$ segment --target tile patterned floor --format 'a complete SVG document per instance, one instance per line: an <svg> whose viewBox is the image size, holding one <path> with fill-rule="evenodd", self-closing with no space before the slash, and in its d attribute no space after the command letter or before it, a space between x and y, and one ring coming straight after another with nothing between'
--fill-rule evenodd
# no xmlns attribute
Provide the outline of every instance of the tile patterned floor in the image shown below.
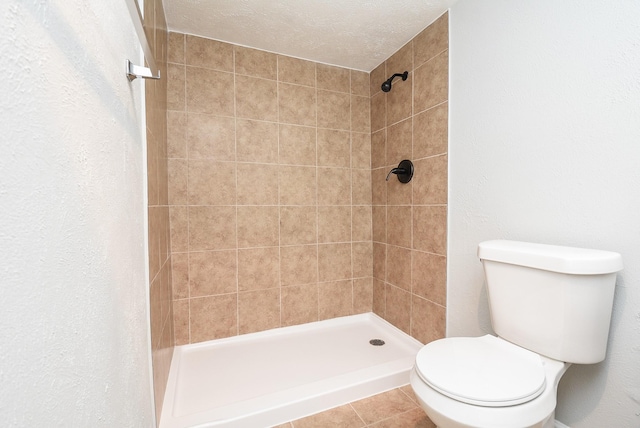
<svg viewBox="0 0 640 428"><path fill-rule="evenodd" d="M280 425L273 428L320 428L329 427L352 428L436 428L420 407L410 386L406 385L402 387L358 401L322 412L317 414Z"/></svg>

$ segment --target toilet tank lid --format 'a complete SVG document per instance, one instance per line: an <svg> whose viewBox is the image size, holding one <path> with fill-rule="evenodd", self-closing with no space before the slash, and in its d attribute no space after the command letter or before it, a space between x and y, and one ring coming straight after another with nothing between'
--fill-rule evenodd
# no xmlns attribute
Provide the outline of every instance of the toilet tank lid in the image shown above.
<svg viewBox="0 0 640 428"><path fill-rule="evenodd" d="M488 260L562 273L584 275L604 274L620 271L623 267L621 254L614 252L599 250L560 246L505 240L492 240L479 243L478 256L481 260Z"/></svg>

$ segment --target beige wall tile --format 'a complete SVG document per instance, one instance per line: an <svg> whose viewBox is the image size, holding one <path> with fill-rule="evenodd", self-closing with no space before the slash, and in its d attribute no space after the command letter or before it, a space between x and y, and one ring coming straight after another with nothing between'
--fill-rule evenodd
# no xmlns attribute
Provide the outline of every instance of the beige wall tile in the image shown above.
<svg viewBox="0 0 640 428"><path fill-rule="evenodd" d="M164 206L168 205L168 160L165 155L158 159L158 198L158 204Z"/></svg>
<svg viewBox="0 0 640 428"><path fill-rule="evenodd" d="M188 186L189 202L190 205L231 205L235 204L236 198L236 170L235 163L229 162L219 162L203 159L205 160L189 160L188 167L188 178L189 182Z"/></svg>
<svg viewBox="0 0 640 428"><path fill-rule="evenodd" d="M317 162L319 166L344 167L348 168L351 164L350 153L351 155L350 138L350 133L346 131L327 129L317 129Z"/></svg>
<svg viewBox="0 0 640 428"><path fill-rule="evenodd" d="M152 349L157 349L160 344L164 319L162 315L162 287L159 275L155 280L150 283L149 295L150 309L150 322L151 344Z"/></svg>
<svg viewBox="0 0 640 428"><path fill-rule="evenodd" d="M348 93L350 92L350 70L348 69L319 63L316 67L317 79L317 88L319 89L339 92Z"/></svg>
<svg viewBox="0 0 640 428"><path fill-rule="evenodd" d="M191 206L189 209L189 251L208 250L232 249L236 247L236 208L225 206Z"/></svg>
<svg viewBox="0 0 640 428"><path fill-rule="evenodd" d="M369 98L370 96L370 74L362 71L350 70L351 88L351 94L362 96Z"/></svg>
<svg viewBox="0 0 640 428"><path fill-rule="evenodd" d="M398 73L404 73L404 71L412 72L414 68L413 63L413 41L410 41L402 47L386 60L386 68L388 71L388 76L384 79L391 77L391 75ZM393 86L393 90L395 90L395 86ZM394 80L394 85L397 80Z"/></svg>
<svg viewBox="0 0 640 428"><path fill-rule="evenodd" d="M413 293L440 305L446 306L446 257L414 250L412 253L412 287Z"/></svg>
<svg viewBox="0 0 640 428"><path fill-rule="evenodd" d="M277 55L269 52L238 46L234 46L235 52L235 72L238 74L264 78L275 80L277 75Z"/></svg>
<svg viewBox="0 0 640 428"><path fill-rule="evenodd" d="M278 55L278 80L282 82L290 83L315 87L316 81L316 63L291 57Z"/></svg>
<svg viewBox="0 0 640 428"><path fill-rule="evenodd" d="M281 308L282 326L296 325L316 321L318 320L318 285L315 283L305 285L285 287L281 288Z"/></svg>
<svg viewBox="0 0 640 428"><path fill-rule="evenodd" d="M273 121L278 120L277 84L275 81L245 76L236 75L236 111L237 117L242 118Z"/></svg>
<svg viewBox="0 0 640 428"><path fill-rule="evenodd" d="M237 242L239 248L270 246L279 245L279 211L277 206L237 206Z"/></svg>
<svg viewBox="0 0 640 428"><path fill-rule="evenodd" d="M316 165L316 128L314 127L291 125L281 124L279 127L279 164L302 165Z"/></svg>
<svg viewBox="0 0 640 428"><path fill-rule="evenodd" d="M186 138L187 116L185 112L179 111L167 111L167 156L170 158L187 158Z"/></svg>
<svg viewBox="0 0 640 428"><path fill-rule="evenodd" d="M372 96L371 99L370 113L371 115L371 133L375 132L387 126L386 107L386 93L380 91Z"/></svg>
<svg viewBox="0 0 640 428"><path fill-rule="evenodd" d="M172 266L172 299L182 299L189 298L189 276L188 253L173 253L171 258Z"/></svg>
<svg viewBox="0 0 640 428"><path fill-rule="evenodd" d="M195 343L215 339L233 336L237 334L237 294L227 294L229 295L210 296L190 299L190 335L191 343Z"/></svg>
<svg viewBox="0 0 640 428"><path fill-rule="evenodd" d="M340 168L317 168L318 178L318 205L351 205L351 178L349 173L350 169Z"/></svg>
<svg viewBox="0 0 640 428"><path fill-rule="evenodd" d="M447 204L448 174L448 155L440 155L415 161L416 171L421 171L421 173L415 175L415 180L413 188L413 199L415 204Z"/></svg>
<svg viewBox="0 0 640 428"><path fill-rule="evenodd" d="M148 133L147 138L147 170L148 182L147 187L148 201L149 205L158 205L159 197L159 189L160 185L158 181L158 159L159 155L157 138L154 137L152 133Z"/></svg>
<svg viewBox="0 0 640 428"><path fill-rule="evenodd" d="M189 256L189 280L190 297L197 297L233 293L237 292L237 255L236 250L229 250L227 251L217 251L191 252Z"/></svg>
<svg viewBox="0 0 640 428"><path fill-rule="evenodd" d="M351 95L351 130L358 132L370 132L371 127L370 112L371 105L369 97L366 97Z"/></svg>
<svg viewBox="0 0 640 428"><path fill-rule="evenodd" d="M333 129L350 130L350 102L351 98L349 94L321 90L317 90L317 121L318 127L328 128Z"/></svg>
<svg viewBox="0 0 640 428"><path fill-rule="evenodd" d="M280 206L280 245L290 245L313 244L317 242L317 231L316 212L317 210L315 206Z"/></svg>
<svg viewBox="0 0 640 428"><path fill-rule="evenodd" d="M417 337L425 335L423 331L412 327L416 321L408 316L411 311L410 302L427 294L439 302L444 302L445 287L434 288L421 281L426 277L438 283L447 283L442 274L444 256L436 263L426 264L424 253L433 257L446 254L447 152L448 39L441 36L447 32L447 17L440 19L378 67L370 74L372 139L371 146L372 183L373 273L375 278L373 288L373 310L397 326ZM404 158L413 160L415 168L413 181L402 185L395 176L385 183L386 174ZM380 91L380 84L393 74L405 71L409 71L408 81L395 80L391 91L385 95ZM414 263L422 263L413 267L406 257L401 258L399 254L417 253ZM411 284L411 275L417 275L416 268L425 270L415 284ZM437 321L444 325L444 308L443 306Z"/></svg>
<svg viewBox="0 0 640 428"><path fill-rule="evenodd" d="M415 71L414 76L414 89L415 93L414 100L414 112L418 113L446 101L448 96L448 51L444 51L424 64Z"/></svg>
<svg viewBox="0 0 640 428"><path fill-rule="evenodd" d="M277 288L271 289L239 293L238 298L238 326L239 334L245 334L280 327L280 290Z"/></svg>
<svg viewBox="0 0 640 428"><path fill-rule="evenodd" d="M186 35L186 63L189 65L224 71L233 72L233 45L226 43L200 37L190 35Z"/></svg>
<svg viewBox="0 0 640 428"><path fill-rule="evenodd" d="M188 210L187 206L170 206L170 224L171 230L170 234L171 242L171 248L172 252L184 252L188 251Z"/></svg>
<svg viewBox="0 0 640 428"><path fill-rule="evenodd" d="M352 206L352 241L372 241L372 206L364 205L366 206Z"/></svg>
<svg viewBox="0 0 640 428"><path fill-rule="evenodd" d="M195 253L237 253L236 290L203 289L198 293L219 293L234 299L241 315L229 310L230 329L207 333L199 324L203 320L215 320L221 311L198 296L183 300L187 319L176 333L184 341L195 341L286 325L292 325L340 315L373 310L409 330L415 321L409 318L411 296L405 289L440 303L446 292L420 281L426 277L441 284L447 281L422 274L414 285L410 278L426 257L446 250L446 201L435 195L446 195L446 156L434 157L446 153L447 117L446 90L444 104L426 107L433 91L425 79L428 63L412 73L415 45L412 41L369 74L188 36L172 36L174 66L180 63L180 39L187 52L181 83L174 81L174 109L167 116L172 123L166 133L171 143L166 151L158 144L153 157L158 203L161 199L162 162L167 156L171 159L169 169L173 183L164 193L170 198L171 244L177 270L171 273L178 297L189 297L183 286L189 278L189 258ZM388 183L385 175L404 158L415 160L417 174L409 185L400 184L394 175ZM163 214L154 217L154 253L160 265L169 245L162 232ZM380 83L406 66L413 81L395 80L390 94L380 92ZM220 177L208 167L220 161L234 167L237 173ZM260 295L282 293L266 311L256 310ZM215 94L209 82L220 83L219 75L229 80ZM330 304L340 283L350 290ZM234 177L238 187L227 193L233 185L218 186L225 178ZM425 269L441 272L442 258ZM413 253L416 267L398 254ZM420 205L412 222L412 204L439 204L435 206ZM196 311L189 324L189 304L195 302ZM448 64L441 60L435 71L445 70L445 80ZM269 97L254 96L263 85ZM158 276L169 275L164 267ZM413 100L412 85L418 89ZM197 334L188 335L194 325ZM214 268L203 262L204 270ZM187 207L187 203L207 204Z"/></svg>
<svg viewBox="0 0 640 428"><path fill-rule="evenodd" d="M343 242L351 241L351 206L318 206L318 243Z"/></svg>
<svg viewBox="0 0 640 428"><path fill-rule="evenodd" d="M223 116L234 116L234 74L190 66L186 66L186 109L190 112L213 114Z"/></svg>
<svg viewBox="0 0 640 428"><path fill-rule="evenodd" d="M160 300L160 315L158 319L157 305L153 305L152 319L166 320L160 334L154 334L154 365L155 401L161 404L163 399L163 388L168 374L167 349L173 345L175 336L177 344L190 342L190 300L177 300L175 315L171 305L172 293L177 297L188 296L189 266L190 254L175 251L189 251L189 208L184 205L169 205L169 165L167 158L206 157L217 160L235 160L235 137L232 127L230 135L217 127L204 129L217 138L225 137L226 145L221 141L214 141L214 151L199 152L193 148L210 149L207 145L188 145L189 138L199 135L193 131L202 131L196 123L188 124L188 117L183 113L187 108L186 69L182 64L187 63L186 48L186 36L179 34L167 35L161 1L153 1L147 6L156 11L148 14L156 18L151 27L155 29L153 50L166 79L145 82L146 90L148 141L153 144L148 151L152 166L148 168L151 197L148 202L164 206L154 208L150 217L150 236L153 241L152 260L159 260L160 268L155 282L160 293L154 293ZM220 53L231 46L217 42L191 40L189 44L189 63L209 67L219 67L209 61L220 58ZM172 185L173 203L186 203L189 167L182 163L172 178L177 179L177 185ZM206 48L196 58L205 61L201 63L194 62L193 54L198 52L198 46ZM177 73L176 79L171 79L172 73L167 70L166 61L174 62L170 70ZM176 254L176 271L174 276L172 253ZM188 103L193 107L193 98L189 96ZM233 56L226 56L228 66ZM167 106L174 109L167 114ZM194 243L198 243L198 237L194 235ZM158 415L162 408L160 404L157 408ZM235 216L231 223L235 229ZM205 143L203 139L196 143Z"/></svg>
<svg viewBox="0 0 640 428"><path fill-rule="evenodd" d="M353 292L354 296L353 301L353 313L356 314L371 312L373 309L373 280L370 276L366 278L357 278L353 280Z"/></svg>
<svg viewBox="0 0 640 428"><path fill-rule="evenodd" d="M207 158L222 161L231 161L235 160L235 120L231 117L223 117L189 112L187 116L187 128L186 136L188 155L189 159L198 159Z"/></svg>
<svg viewBox="0 0 640 428"><path fill-rule="evenodd" d="M303 245L301 246L282 246L280 250L280 258L281 286L299 285L306 284L316 284L318 277L317 273L318 269L318 249L317 245Z"/></svg>
<svg viewBox="0 0 640 428"><path fill-rule="evenodd" d="M384 281L374 278L373 281L373 312L379 316L385 318L386 306L386 290Z"/></svg>
<svg viewBox="0 0 640 428"><path fill-rule="evenodd" d="M190 330L189 326L190 314L190 302L189 298L184 300L177 300L173 302L173 310L175 338L175 345L182 345L191 343L190 340Z"/></svg>
<svg viewBox="0 0 640 428"><path fill-rule="evenodd" d="M237 169L238 173L237 180L238 191L237 192L237 205L278 205L278 169L277 165L248 164L243 163L239 163Z"/></svg>
<svg viewBox="0 0 640 428"><path fill-rule="evenodd" d="M412 112L412 84L413 78L412 74L409 74L407 80L403 82L401 78L396 78L393 83L392 90L386 95L387 103L386 109L387 111L387 125L394 124L411 116Z"/></svg>
<svg viewBox="0 0 640 428"><path fill-rule="evenodd" d="M352 168L356 168L371 169L371 137L370 133L361 133L351 132L351 154Z"/></svg>
<svg viewBox="0 0 640 428"><path fill-rule="evenodd" d="M408 183L404 183L400 182L397 175L392 174L389 177L389 181L386 182L386 186L387 204L392 205L412 205L412 190L415 184L413 179ZM422 171L420 171L415 169L415 162L414 164L414 177ZM387 174L388 174L392 167L388 167ZM396 167L397 165L392 166Z"/></svg>
<svg viewBox="0 0 640 428"><path fill-rule="evenodd" d="M419 250L442 255L446 255L446 206L415 206L413 218L413 248Z"/></svg>
<svg viewBox="0 0 640 428"><path fill-rule="evenodd" d="M168 192L169 204L174 205L185 205L188 201L188 162L184 159L168 159Z"/></svg>
<svg viewBox="0 0 640 428"><path fill-rule="evenodd" d="M352 245L353 271L353 278L370 277L373 275L373 244L370 240L369 242L353 242Z"/></svg>
<svg viewBox="0 0 640 428"><path fill-rule="evenodd" d="M316 126L316 93L315 88L303 86L281 83L278 87L278 96L279 118L280 123L286 123L310 126Z"/></svg>
<svg viewBox="0 0 640 428"><path fill-rule="evenodd" d="M168 35L168 44L167 61L172 63L185 64L185 35L181 33L170 32Z"/></svg>
<svg viewBox="0 0 640 428"><path fill-rule="evenodd" d="M171 252L170 243L170 213L169 208L166 204L160 207L160 260L162 265L170 261ZM170 263L168 263L168 267L170 267Z"/></svg>
<svg viewBox="0 0 640 428"><path fill-rule="evenodd" d="M372 199L373 205L386 205L387 201L387 184L386 177L390 170L380 168L372 170L371 174L372 180ZM393 178L391 175L390 180Z"/></svg>
<svg viewBox="0 0 640 428"><path fill-rule="evenodd" d="M242 162L278 163L278 124L276 123L241 119L236 119L236 149L237 161Z"/></svg>
<svg viewBox="0 0 640 428"><path fill-rule="evenodd" d="M448 13L445 13L414 38L414 60L416 68L443 51L448 48Z"/></svg>
<svg viewBox="0 0 640 428"><path fill-rule="evenodd" d="M387 239L386 241L388 244L411 248L412 226L412 206L395 206L389 205L387 208Z"/></svg>
<svg viewBox="0 0 640 428"><path fill-rule="evenodd" d="M419 297L414 296L412 303L412 324L411 335L421 342L425 344L445 337L446 319L446 312L444 307L435 304Z"/></svg>
<svg viewBox="0 0 640 428"><path fill-rule="evenodd" d="M238 289L240 292L279 287L279 263L279 247L267 247L263 248L238 249Z"/></svg>
<svg viewBox="0 0 640 428"><path fill-rule="evenodd" d="M387 161L386 155L387 133L387 129L382 129L378 131L371 134L371 164L372 168L376 168L385 167L389 165Z"/></svg>
<svg viewBox="0 0 640 428"><path fill-rule="evenodd" d="M352 280L339 281L320 283L318 285L318 311L320 320L329 319L344 316L351 315L352 311L353 289Z"/></svg>
<svg viewBox="0 0 640 428"><path fill-rule="evenodd" d="M411 250L393 245L388 245L387 264L386 272L387 276L387 282L407 291L411 291Z"/></svg>
<svg viewBox="0 0 640 428"><path fill-rule="evenodd" d="M318 271L319 281L332 281L351 278L352 272L351 243L339 243L335 244L318 244Z"/></svg>
<svg viewBox="0 0 640 428"><path fill-rule="evenodd" d="M185 91L185 69L184 65L172 64L167 64L167 110L173 110L182 111L186 110Z"/></svg>
<svg viewBox="0 0 640 428"><path fill-rule="evenodd" d="M410 292L386 283L386 300L385 319L401 330L410 335L411 327L411 305L412 297Z"/></svg>
<svg viewBox="0 0 640 428"><path fill-rule="evenodd" d="M371 205L372 201L371 174L370 170L351 170L352 178L352 205Z"/></svg>
<svg viewBox="0 0 640 428"><path fill-rule="evenodd" d="M370 94L372 98L376 93L381 92L381 86L384 81L388 78L386 70L386 62L383 62L373 70L370 74Z"/></svg>
<svg viewBox="0 0 640 428"><path fill-rule="evenodd" d="M279 181L280 205L315 205L317 200L316 195L317 184L316 183L316 167L311 167L279 166Z"/></svg>
<svg viewBox="0 0 640 428"><path fill-rule="evenodd" d="M412 119L409 118L388 127L387 132L386 155L387 162L395 166L403 159L412 159Z"/></svg>
<svg viewBox="0 0 640 428"><path fill-rule="evenodd" d="M446 102L437 106L427 110L415 116L413 123L413 154L415 159L446 153L448 149L448 104Z"/></svg>
<svg viewBox="0 0 640 428"><path fill-rule="evenodd" d="M386 243L387 239L387 206L372 206L372 231L373 241Z"/></svg>

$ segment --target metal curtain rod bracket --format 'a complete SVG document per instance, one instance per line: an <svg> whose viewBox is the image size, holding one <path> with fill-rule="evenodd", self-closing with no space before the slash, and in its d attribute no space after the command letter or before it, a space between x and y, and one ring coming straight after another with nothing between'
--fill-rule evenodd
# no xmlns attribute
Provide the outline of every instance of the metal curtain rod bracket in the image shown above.
<svg viewBox="0 0 640 428"><path fill-rule="evenodd" d="M143 20L137 0L124 0L127 4L133 24L144 53L144 55L149 67L137 66L126 59L126 72L127 78L131 81L138 77L156 79L160 79L160 71L157 66L151 49L146 36L143 25Z"/></svg>
<svg viewBox="0 0 640 428"><path fill-rule="evenodd" d="M130 82L139 77L142 78L156 79L160 79L160 70L157 71L157 76L154 76L150 68L141 66L134 65L131 61L127 59L125 63L126 69L126 75Z"/></svg>

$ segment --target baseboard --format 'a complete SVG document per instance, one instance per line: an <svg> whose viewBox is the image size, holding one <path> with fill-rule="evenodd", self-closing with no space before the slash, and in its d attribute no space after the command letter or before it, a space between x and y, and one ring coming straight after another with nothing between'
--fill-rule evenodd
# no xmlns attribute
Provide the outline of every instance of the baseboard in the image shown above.
<svg viewBox="0 0 640 428"><path fill-rule="evenodd" d="M562 423L557 420L555 420L554 423L554 428L570 428L570 427Z"/></svg>

